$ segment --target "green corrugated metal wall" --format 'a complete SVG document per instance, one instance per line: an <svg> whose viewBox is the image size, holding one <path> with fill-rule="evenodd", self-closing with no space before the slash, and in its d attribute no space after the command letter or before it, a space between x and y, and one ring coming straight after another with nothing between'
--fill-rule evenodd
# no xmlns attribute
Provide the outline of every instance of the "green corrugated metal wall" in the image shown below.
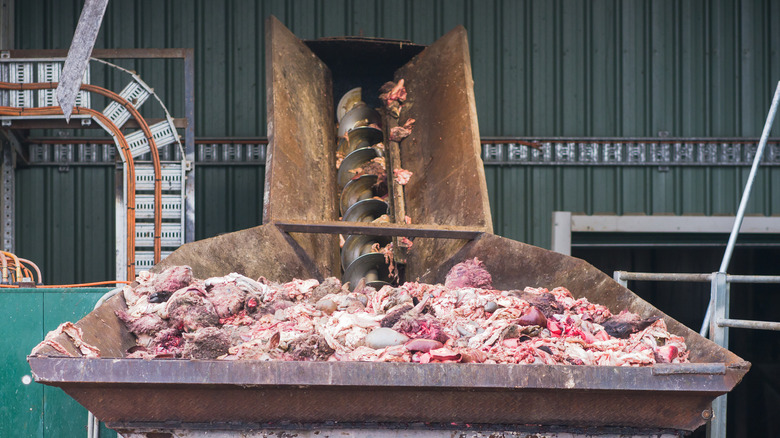
<svg viewBox="0 0 780 438"><path fill-rule="evenodd" d="M302 38L360 34L430 43L457 24L468 28L481 133L485 136L656 136L662 130L673 136L758 136L780 69L780 29L769 24L780 21L780 4L772 1L442 1L197 1L110 2L97 47L194 47L196 56L196 132L198 136L265 136L264 18L273 13ZM552 210L597 213L733 214L746 172L745 168L690 168L549 166L488 166L487 177L497 234L549 247ZM114 204L110 197L111 171L93 168L60 173L55 169L25 169L17 171L17 252L44 263L51 278L60 281L103 279L112 276L113 226L97 226L97 233L83 233L91 220L112 225ZM199 167L195 236L202 238L256 224L262 205L262 168ZM15 39L17 49L68 47L82 1L27 0L16 3ZM161 95L174 113L182 114L181 67L174 62L140 61L123 63L139 72ZM749 212L778 215L780 168L761 173ZM76 173L85 180L105 181L89 204L76 204L56 219L57 203L68 199L57 194L66 184L77 184ZM97 72L92 79L119 90L123 84L118 74ZM38 174L50 175L41 183Z"/></svg>
<svg viewBox="0 0 780 438"><path fill-rule="evenodd" d="M116 48L149 47L192 47L196 48L197 136L265 136L264 19L273 13L301 38L362 34L369 36L409 39L427 45L458 24L464 25L469 33L481 134L488 136L656 136L658 131L668 131L674 136L758 136L780 69L780 29L769 25L780 21L780 4L771 0L761 1L531 1L410 1L318 0L280 1L156 1L110 2L96 46ZM27 0L16 2L15 40L18 49L68 48L82 2L70 0ZM180 80L169 67L146 72L141 61L135 67L174 106L175 92L181 92Z"/></svg>

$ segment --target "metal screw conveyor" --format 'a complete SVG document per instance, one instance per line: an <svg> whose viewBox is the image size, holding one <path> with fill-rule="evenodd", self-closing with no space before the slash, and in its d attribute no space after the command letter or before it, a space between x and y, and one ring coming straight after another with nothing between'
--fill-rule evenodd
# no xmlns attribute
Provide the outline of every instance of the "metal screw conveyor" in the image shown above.
<svg viewBox="0 0 780 438"><path fill-rule="evenodd" d="M119 293L76 324L84 331L84 340L100 348L102 358L63 357L46 350L28 358L37 381L61 388L114 429L127 436L329 436L525 436L530 432L555 436L679 436L709 421L711 400L733 389L751 365L667 316L585 261L494 235L483 168L466 30L459 26L428 47L403 42L368 38L333 38L302 42L272 16L266 26L266 68L269 148L266 171L264 218L260 226L184 245L153 268L156 273L171 265L190 265L198 279L235 273L283 282L298 278L340 277L354 285L361 281L378 285L394 281L442 283L452 265L477 256L490 270L495 288L503 290L561 286L617 312L625 309L644 317L661 315L671 332L685 337L691 363L638 367L484 364L178 360L122 359L135 340L114 312L127 306ZM404 79L408 95L397 118L381 109L377 91L386 82ZM359 176L354 170L379 157L384 159L386 188L378 184L381 172ZM410 135L399 143L389 141L388 131L410 119L417 121ZM397 184L392 171L402 168L414 174L406 185ZM392 276L385 257L391 242L394 265ZM408 252L398 243L404 238L414 240ZM78 354L65 336L57 341Z"/></svg>

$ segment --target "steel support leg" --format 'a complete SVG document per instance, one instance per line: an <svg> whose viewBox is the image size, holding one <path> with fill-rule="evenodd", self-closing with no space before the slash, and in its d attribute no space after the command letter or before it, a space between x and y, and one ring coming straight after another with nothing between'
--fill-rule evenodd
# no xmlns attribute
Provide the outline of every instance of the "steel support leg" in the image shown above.
<svg viewBox="0 0 780 438"><path fill-rule="evenodd" d="M729 317L729 286L727 282L727 274L724 272L717 272L713 274L711 285L711 307L713 310L709 330L709 339L721 346L728 349L729 328L718 325L720 321ZM708 434L709 438L725 438L727 427L726 419L727 413L727 395L722 395L713 401L712 405L713 417L708 428Z"/></svg>

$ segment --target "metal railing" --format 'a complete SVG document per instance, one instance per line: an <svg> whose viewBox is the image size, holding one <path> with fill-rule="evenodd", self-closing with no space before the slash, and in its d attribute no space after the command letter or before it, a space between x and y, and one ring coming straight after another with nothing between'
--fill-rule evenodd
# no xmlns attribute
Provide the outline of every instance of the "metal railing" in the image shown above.
<svg viewBox="0 0 780 438"><path fill-rule="evenodd" d="M721 272L716 272L708 274L670 273L650 273L615 271L612 277L620 284L626 288L628 280L641 281L682 282L702 282L711 284L711 291L709 308L712 309L711 317L708 322L709 339L728 350L728 328L741 328L780 331L780 322L733 319L729 318L730 296L730 283L739 283L764 284L771 283L780 284L780 276L736 275L731 275ZM713 417L709 426L708 435L712 438L722 438L726 436L727 395L716 398L712 405Z"/></svg>
<svg viewBox="0 0 780 438"><path fill-rule="evenodd" d="M709 331L709 339L728 350L729 328L741 328L780 331L780 322L733 319L729 318L730 300L730 283L780 283L780 276L730 275L726 273L729 266L755 178L780 102L780 82L778 82L744 190L719 271L709 274L640 273L620 271L614 272L614 279L623 286L627 287L627 280L660 281L711 282L710 300L700 332L705 337ZM726 430L727 394L714 400L712 406L713 417L708 429L708 436L712 438L725 438Z"/></svg>

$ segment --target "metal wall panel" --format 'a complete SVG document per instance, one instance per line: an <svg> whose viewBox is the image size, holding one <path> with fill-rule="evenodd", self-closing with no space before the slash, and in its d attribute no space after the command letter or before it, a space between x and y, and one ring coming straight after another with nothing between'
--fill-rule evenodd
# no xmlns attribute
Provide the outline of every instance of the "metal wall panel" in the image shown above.
<svg viewBox="0 0 780 438"><path fill-rule="evenodd" d="M550 246L552 211L570 211L580 214L626 214L735 215L750 167L692 167L612 166L528 166L487 165L486 171L496 234L544 247ZM746 214L774 216L780 215L780 167L765 167L759 169Z"/></svg>
<svg viewBox="0 0 780 438"><path fill-rule="evenodd" d="M262 224L264 185L265 174L264 166L238 165L221 165L217 166L198 166L198 176L196 180L196 200L198 207L196 213L196 239L198 240L224 233L252 227Z"/></svg>
<svg viewBox="0 0 780 438"><path fill-rule="evenodd" d="M114 168L106 166L76 166L70 167L38 166L16 169L16 254L33 261L41 268L46 284L65 284L113 279L114 241Z"/></svg>
<svg viewBox="0 0 780 438"><path fill-rule="evenodd" d="M482 136L656 136L660 130L675 136L758 136L780 69L780 29L769 24L780 20L780 4L771 0L625 1L614 0L576 1L457 0L416 1L306 0L294 1L204 0L110 2L97 47L192 47L196 48L197 136L265 136L264 18L273 13L301 38L348 35L359 35L407 39L426 45L457 25L462 23L468 31ZM28 0L16 3L16 48L68 48L79 13L80 0ZM150 61L125 62L157 89L175 112L181 109L180 67L176 62ZM115 73L104 73L105 79L119 80Z"/></svg>
<svg viewBox="0 0 780 438"><path fill-rule="evenodd" d="M461 23L468 29L481 134L485 136L523 137L540 136L656 137L661 132L678 137L758 137L780 69L780 29L769 24L780 21L780 4L770 0L740 1L546 1L478 0L392 1L328 0L272 1L150 1L110 2L97 47L194 47L196 55L196 130L198 137L262 136L266 133L264 19L272 13L302 38L349 35L401 38L427 44ZM496 232L511 238L549 247L551 211L562 210L590 213L642 214L734 214L747 167L624 167L489 165L487 173ZM20 254L42 262L59 281L111 278L111 268L92 268L91 261L113 257L113 248L104 247L87 256L89 233L80 233L76 220L113 220L111 193L91 197L101 205L78 207L79 200L59 190L74 182L54 169L18 170L23 185L17 189ZM202 170L198 184L197 239L257 224L262 202L262 168L240 170L218 166ZM27 0L16 4L15 39L17 48L67 48L83 2L75 0ZM174 114L182 112L181 66L171 61L124 61L120 64L135 70L156 89ZM778 214L780 172L762 169L749 211L754 214ZM125 79L115 72L97 67L93 81L120 90ZM54 260L71 260L76 253L79 276L57 271L71 271ZM97 172L110 188L111 175L92 169L79 172ZM62 225L53 218L66 213Z"/></svg>

